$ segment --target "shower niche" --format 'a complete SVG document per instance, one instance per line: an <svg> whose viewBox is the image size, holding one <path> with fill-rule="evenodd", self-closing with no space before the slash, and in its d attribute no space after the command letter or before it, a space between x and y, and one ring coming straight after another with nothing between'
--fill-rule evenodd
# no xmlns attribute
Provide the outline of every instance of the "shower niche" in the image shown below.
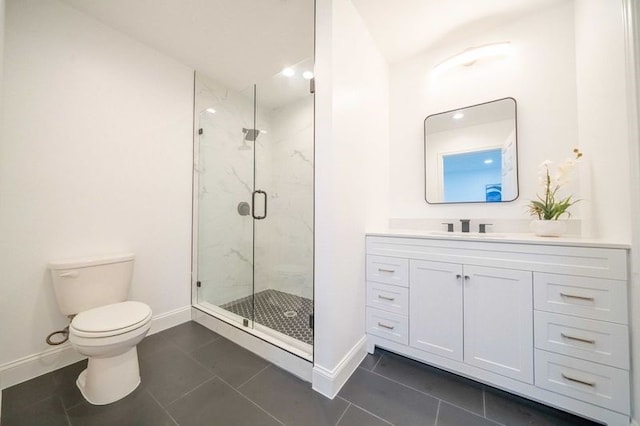
<svg viewBox="0 0 640 426"><path fill-rule="evenodd" d="M309 76L313 69L313 59L306 58L289 67L293 74L279 72L246 88L239 90L199 73L195 73L194 202L194 306L203 311L272 343L307 360L312 360L313 346L313 179L314 103Z"/></svg>

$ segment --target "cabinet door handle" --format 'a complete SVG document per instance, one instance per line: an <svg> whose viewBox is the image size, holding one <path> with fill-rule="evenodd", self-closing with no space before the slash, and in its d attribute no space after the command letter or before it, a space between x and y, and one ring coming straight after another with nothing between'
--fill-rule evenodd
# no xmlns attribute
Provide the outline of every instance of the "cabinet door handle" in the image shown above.
<svg viewBox="0 0 640 426"><path fill-rule="evenodd" d="M470 281L470 276L468 275L464 275L464 279L468 281L469 279Z"/></svg>
<svg viewBox="0 0 640 426"><path fill-rule="evenodd" d="M383 296L384 295L378 295L378 298L381 299L390 301L394 301L395 299L395 298Z"/></svg>
<svg viewBox="0 0 640 426"><path fill-rule="evenodd" d="M595 382L587 381L579 379L574 378L564 374L565 373L561 373L561 376L565 379L574 382L586 385L591 387L595 387L596 385L596 383Z"/></svg>
<svg viewBox="0 0 640 426"><path fill-rule="evenodd" d="M576 299L589 301L593 301L595 300L594 297L582 296L569 294L561 292L560 295L561 296L563 297Z"/></svg>
<svg viewBox="0 0 640 426"><path fill-rule="evenodd" d="M456 274L456 279L458 279L458 280L462 278L462 275L460 274Z"/></svg>
<svg viewBox="0 0 640 426"><path fill-rule="evenodd" d="M577 337L565 334L566 333L561 333L561 336L567 339L583 342L591 344L595 344L595 340L593 339L589 339Z"/></svg>
<svg viewBox="0 0 640 426"><path fill-rule="evenodd" d="M383 323L379 322L378 321L378 326L384 328L391 330L392 330L396 327L388 325L387 325Z"/></svg>
<svg viewBox="0 0 640 426"><path fill-rule="evenodd" d="M393 273L396 271L393 269L388 269L378 268L379 273L380 272L384 272Z"/></svg>

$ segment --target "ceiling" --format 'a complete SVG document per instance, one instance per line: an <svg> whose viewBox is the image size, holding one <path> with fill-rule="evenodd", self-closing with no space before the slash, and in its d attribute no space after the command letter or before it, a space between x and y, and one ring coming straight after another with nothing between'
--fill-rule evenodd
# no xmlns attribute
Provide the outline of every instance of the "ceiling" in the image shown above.
<svg viewBox="0 0 640 426"><path fill-rule="evenodd" d="M245 89L254 83L273 79L283 67L298 64L313 57L313 25L314 13L313 0L61 0L69 5L128 35L237 90ZM482 31L554 3L571 0L414 0L351 0L364 20L372 36L387 59L391 63L407 58L419 52L470 32Z"/></svg>
<svg viewBox="0 0 640 426"><path fill-rule="evenodd" d="M381 51L390 63L401 61L427 49L447 42L448 40L490 29L538 9L546 7L554 3L566 2L572 0L396 0L392 2L388 0L351 0L360 14Z"/></svg>
<svg viewBox="0 0 640 426"><path fill-rule="evenodd" d="M313 57L314 23L313 0L75 0L61 0L67 4L185 64L237 90L242 90L254 83L269 79L287 66L291 66Z"/></svg>

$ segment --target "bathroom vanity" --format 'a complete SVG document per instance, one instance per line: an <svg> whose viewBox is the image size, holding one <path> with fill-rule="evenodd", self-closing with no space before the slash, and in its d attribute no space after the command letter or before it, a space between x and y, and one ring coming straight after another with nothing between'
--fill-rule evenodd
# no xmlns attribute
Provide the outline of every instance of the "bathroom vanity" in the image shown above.
<svg viewBox="0 0 640 426"><path fill-rule="evenodd" d="M572 413L613 425L628 425L630 414L630 375L627 285L628 277L628 246L576 239L555 239L511 235L444 235L440 233L395 232L371 233L366 236L366 322L368 350L371 354L377 346Z"/></svg>

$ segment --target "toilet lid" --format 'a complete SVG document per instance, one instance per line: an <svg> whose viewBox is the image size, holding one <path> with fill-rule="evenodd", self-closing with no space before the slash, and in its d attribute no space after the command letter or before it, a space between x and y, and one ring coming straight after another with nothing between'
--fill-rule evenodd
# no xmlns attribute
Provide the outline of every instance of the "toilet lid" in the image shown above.
<svg viewBox="0 0 640 426"><path fill-rule="evenodd" d="M71 323L71 327L75 330L80 332L102 334L112 332L115 334L124 329L128 329L137 324L149 319L151 316L151 310L149 306L143 303L134 301L126 301L120 303L112 304L95 308L82 312L75 316Z"/></svg>

